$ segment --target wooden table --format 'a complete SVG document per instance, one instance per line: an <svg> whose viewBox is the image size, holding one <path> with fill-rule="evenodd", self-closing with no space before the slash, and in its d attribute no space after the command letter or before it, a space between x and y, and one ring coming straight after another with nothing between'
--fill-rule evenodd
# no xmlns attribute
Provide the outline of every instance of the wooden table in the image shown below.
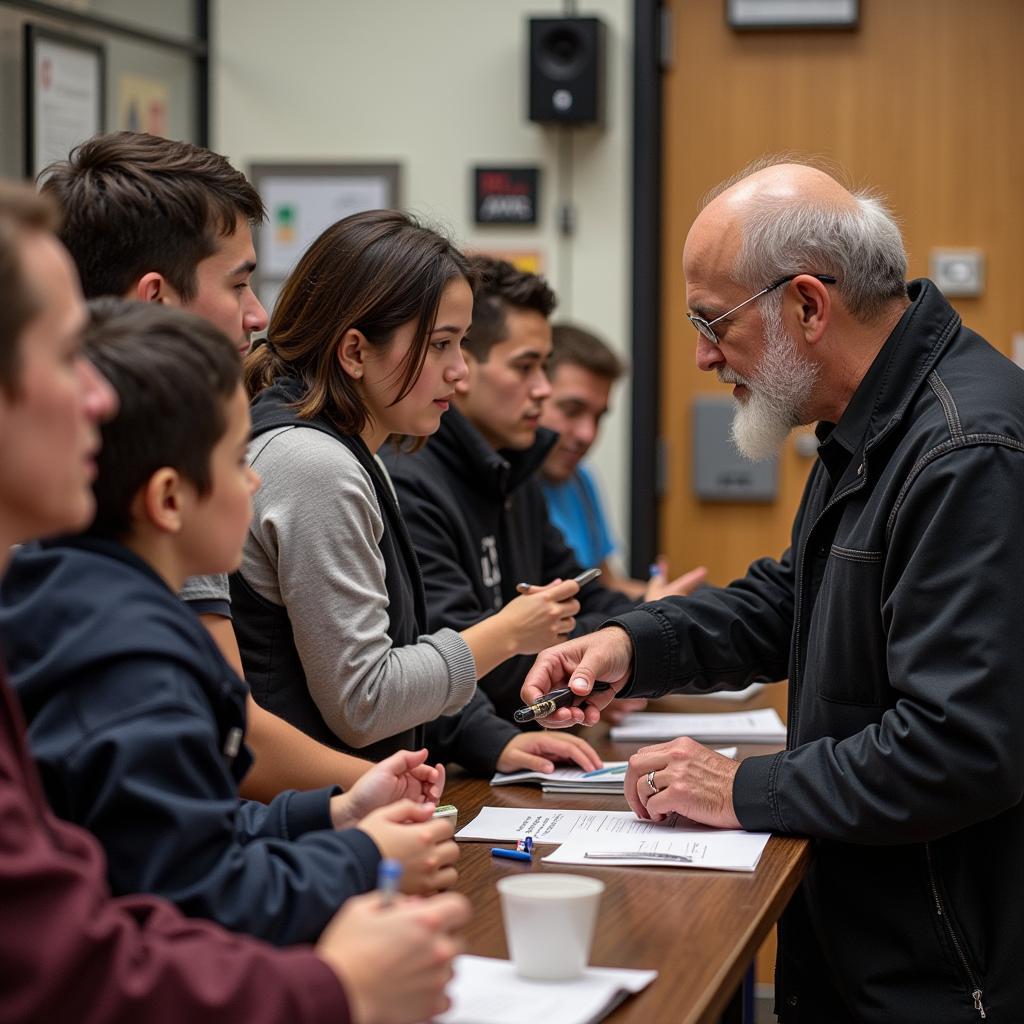
<svg viewBox="0 0 1024 1024"><path fill-rule="evenodd" d="M504 958L508 956L495 882L502 876L530 871L567 871L599 877L605 884L591 959L592 965L658 969L660 975L644 992L627 1000L608 1020L649 1024L717 1022L732 999L759 946L777 920L802 877L809 859L807 840L772 837L753 874L693 869L615 867L597 868L544 864L540 858L555 847L538 847L532 865L490 857L491 843L461 842L459 890L472 901L476 913L467 931L467 953ZM624 797L542 793L537 786L491 787L484 781L463 776L450 778L444 800L458 806L460 829L484 806L628 810ZM637 744L619 744L600 738L599 727L585 734L603 757L620 761L639 748ZM770 752L773 747L741 746L740 756Z"/></svg>

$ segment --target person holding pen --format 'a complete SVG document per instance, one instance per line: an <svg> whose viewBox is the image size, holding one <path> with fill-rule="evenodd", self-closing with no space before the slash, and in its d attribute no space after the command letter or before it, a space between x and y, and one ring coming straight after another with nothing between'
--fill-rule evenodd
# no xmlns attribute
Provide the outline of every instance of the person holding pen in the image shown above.
<svg viewBox="0 0 1024 1024"><path fill-rule="evenodd" d="M525 704L566 685L593 706L560 708L541 721L551 727L594 722L612 696L699 692L789 678L788 749L735 762L685 737L645 748L631 758L625 788L632 809L651 820L675 811L706 825L803 835L814 841L808 871L781 919L775 1009L783 1023L1020 1020L1024 997L1021 860L1024 855L1024 668L1019 645L1024 544L1015 515L1024 487L1024 373L969 328L930 280L906 281L907 260L898 226L876 195L849 190L824 169L768 157L714 189L685 239L683 266L699 367L733 388L735 441L752 458L774 455L795 425L815 423L819 447L785 553L758 560L733 584L658 602L613 618L608 627L543 652L522 687ZM588 696L596 679L611 683L612 690Z"/></svg>
<svg viewBox="0 0 1024 1024"><path fill-rule="evenodd" d="M400 748L429 747L433 761L454 760L478 775L519 769L552 770L554 760L570 760L588 768L601 764L590 745L575 737L526 736L498 717L476 681L508 658L547 647L574 628L578 586L568 577L513 600L500 614L473 623L429 616L422 573L379 452L394 434L415 442L437 430L466 371L461 345L473 315L471 271L464 258L444 237L396 211L371 211L346 218L324 231L302 257L278 297L266 340L247 357L245 369L254 426L249 461L262 480L240 570L230 578L235 624L247 677L255 700L325 744L377 760ZM442 517L432 527L442 534L453 526Z"/></svg>
<svg viewBox="0 0 1024 1024"><path fill-rule="evenodd" d="M626 577L612 564L616 549L595 477L584 461L598 437L601 423L609 410L612 388L625 371L623 362L610 346L595 334L574 323L554 323L551 328L551 354L545 366L551 392L541 408L540 426L559 435L539 468L540 484L550 517L581 564L600 567L604 585L637 599L654 600L673 594L687 593L706 579L706 568L698 567L677 579L669 579L667 558L660 557L650 567L647 581Z"/></svg>
<svg viewBox="0 0 1024 1024"><path fill-rule="evenodd" d="M429 621L433 627L447 622L463 628L504 614L517 601L517 583L545 584L574 577L588 566L580 565L549 518L536 474L556 438L538 425L551 389L544 369L551 352L550 316L557 300L544 278L518 269L504 261L476 255L471 262L475 282L473 320L465 341L466 372L454 386L453 409L446 414L438 430L415 452L393 450L384 454L424 573ZM502 717L510 722L519 704L519 690L531 661L522 656L509 659L481 677L480 684ZM591 630L611 614L633 608L634 601L594 580L580 588L574 632Z"/></svg>
<svg viewBox="0 0 1024 1024"><path fill-rule="evenodd" d="M28 749L21 710L0 666L0 818L4 823L0 857L0 1015L7 1024L73 1020L82 1024L177 1024L217 1024L244 1020L252 1024L413 1024L446 1009L444 990L458 946L457 933L471 916L468 901L454 893L399 903L383 912L374 893L352 898L330 922L315 945L281 950L205 921L186 918L172 904L153 896L109 894L105 853L90 833L55 816L45 800L42 780ZM86 315L71 261L52 233L56 218L54 207L29 189L0 182L0 563L16 544L85 527L94 511L90 485L100 424L116 412L114 391L82 356L79 334Z"/></svg>

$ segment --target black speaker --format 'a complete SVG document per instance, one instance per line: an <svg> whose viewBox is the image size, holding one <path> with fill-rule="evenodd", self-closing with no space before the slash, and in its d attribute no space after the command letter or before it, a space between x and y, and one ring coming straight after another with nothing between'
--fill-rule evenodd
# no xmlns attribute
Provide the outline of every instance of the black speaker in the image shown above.
<svg viewBox="0 0 1024 1024"><path fill-rule="evenodd" d="M529 120L542 123L581 124L600 124L603 119L603 98L605 27L600 19L592 17L566 17L562 18L529 18Z"/></svg>

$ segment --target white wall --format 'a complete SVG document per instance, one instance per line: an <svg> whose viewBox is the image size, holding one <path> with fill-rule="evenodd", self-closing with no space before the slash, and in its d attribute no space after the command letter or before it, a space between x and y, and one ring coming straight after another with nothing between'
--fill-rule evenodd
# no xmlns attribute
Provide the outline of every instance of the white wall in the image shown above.
<svg viewBox="0 0 1024 1024"><path fill-rule="evenodd" d="M560 130L531 124L526 118L526 16L564 14L560 0L290 0L214 0L211 145L245 170L252 162L317 160L394 161L401 163L404 206L446 226L467 248L541 250L545 272L561 299L558 315L597 330L622 352L628 353L631 159L632 3L628 0L592 0L576 13L602 17L607 27L606 127L569 131L573 169L571 187L578 227L571 241L560 238L556 224ZM487 164L534 164L541 167L541 217L539 226L478 229L472 224L471 167ZM622 385L593 459L604 485L617 535L624 541L628 534L629 438L628 385Z"/></svg>

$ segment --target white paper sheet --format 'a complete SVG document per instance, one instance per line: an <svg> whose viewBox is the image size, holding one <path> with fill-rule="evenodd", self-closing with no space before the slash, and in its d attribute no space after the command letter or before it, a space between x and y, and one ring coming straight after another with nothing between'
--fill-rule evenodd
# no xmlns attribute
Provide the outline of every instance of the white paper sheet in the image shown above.
<svg viewBox="0 0 1024 1024"><path fill-rule="evenodd" d="M768 708L744 712L727 712L696 714L674 713L637 712L627 716L621 724L610 729L611 739L619 741L651 741L672 739L681 736L688 736L705 743L785 743L786 729L775 709Z"/></svg>
<svg viewBox="0 0 1024 1024"><path fill-rule="evenodd" d="M752 698L765 688L766 684L762 683L753 683L741 690L720 690L709 693L684 695L685 696L692 696L696 699L721 701L726 702L743 702Z"/></svg>
<svg viewBox="0 0 1024 1024"><path fill-rule="evenodd" d="M461 954L454 961L455 976L447 989L453 1005L448 1011L433 1019L439 1024L521 1024L532 1021L548 1024L590 1024L600 1020L630 994L641 991L657 976L657 971L590 967L581 978L564 981L530 981L519 977L510 961Z"/></svg>
<svg viewBox="0 0 1024 1024"><path fill-rule="evenodd" d="M667 834L675 830L694 827L693 823L672 815L663 822L656 823L638 818L632 811L605 811L507 808L484 806L475 819L454 835L455 839L504 842L513 842L528 835L532 836L535 843L557 844L578 836L605 835L615 837Z"/></svg>
<svg viewBox="0 0 1024 1024"><path fill-rule="evenodd" d="M545 862L560 864L576 864L594 867L623 865L686 868L699 868L750 872L754 870L771 834L765 833L750 833L738 830L714 830L692 827L684 831L647 837L630 835L622 838L603 835L574 837L544 858ZM587 853L628 851L668 853L691 857L691 863L626 857L613 859L594 859L586 857Z"/></svg>

